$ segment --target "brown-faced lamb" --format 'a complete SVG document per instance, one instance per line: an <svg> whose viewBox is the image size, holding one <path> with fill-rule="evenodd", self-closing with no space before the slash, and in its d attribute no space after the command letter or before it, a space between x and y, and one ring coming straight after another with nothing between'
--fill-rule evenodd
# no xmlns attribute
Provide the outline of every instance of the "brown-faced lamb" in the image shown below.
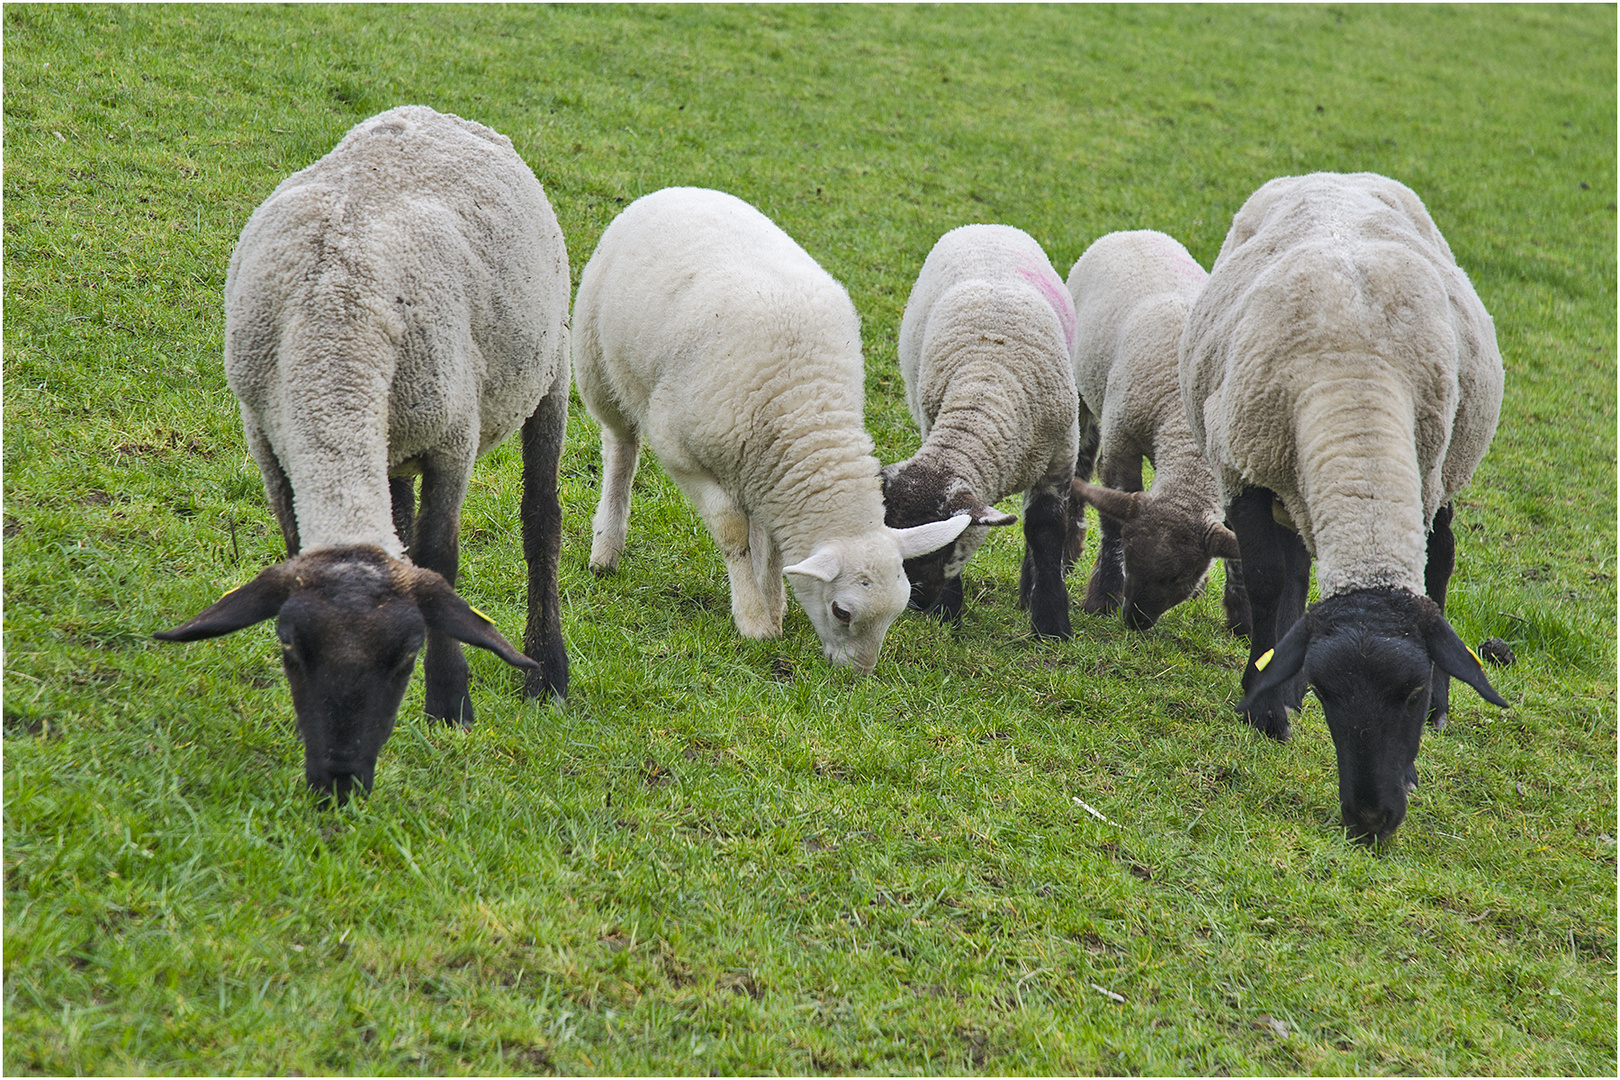
<svg viewBox="0 0 1620 1080"><path fill-rule="evenodd" d="M304 747L307 783L343 801L357 787L368 791L420 648L425 640L426 711L466 725L474 718L461 642L483 647L526 672L525 693L565 695L568 671L556 600L561 527L556 481L568 399L567 335L568 265L563 236L539 184L505 137L478 124L416 105L385 112L355 126L329 154L283 181L250 218L230 261L226 284L225 370L290 556L158 639L181 642L223 635L274 616ZM525 657L455 592L460 509L475 459L521 426L524 485L521 512L530 591ZM421 510L415 507L415 476L421 476Z"/></svg>
<svg viewBox="0 0 1620 1080"><path fill-rule="evenodd" d="M1142 230L1107 234L1092 243L1070 271L1067 284L1075 303L1078 330L1074 374L1083 408L1100 428L1096 464L1103 487L1089 483L1090 467L1083 454L1077 468L1073 493L1099 510L1102 539L1082 607L1090 615L1122 609L1125 623L1137 631L1150 628L1165 611L1191 597L1216 557L1228 560L1224 601L1229 627L1246 634L1248 610L1236 566L1238 540L1223 524L1215 476L1189 431L1178 382L1177 353L1187 312L1208 276L1180 243L1161 232ZM1152 487L1143 492L1141 463L1145 457L1154 468Z"/></svg>
<svg viewBox="0 0 1620 1080"><path fill-rule="evenodd" d="M1417 195L1397 181L1373 174L1319 174L1272 179L1237 212L1208 282L1190 312L1180 348L1180 382L1192 434L1215 468L1227 519L1239 539L1254 625L1240 711L1257 729L1282 740L1308 681L1320 700L1336 746L1342 819L1352 837L1377 842L1390 836L1404 819L1425 717L1438 726L1448 714L1450 677L1460 678L1496 706L1507 705L1442 613L1454 559L1451 498L1472 476L1497 427L1504 373L1491 319ZM1321 601L1304 616L1313 554Z"/></svg>
<svg viewBox="0 0 1620 1080"><path fill-rule="evenodd" d="M744 637L769 638L782 631L787 574L831 664L872 671L889 624L903 610L909 590L902 561L951 542L968 519L930 520L910 529L886 528L876 460L863 421L863 368L858 317L846 291L770 218L737 197L704 188L669 188L636 199L608 226L582 275L575 305L574 367L581 400L601 425L603 489L593 523L592 570L614 570L625 545L632 482L643 436L704 520L726 560L735 623Z"/></svg>
<svg viewBox="0 0 1620 1080"><path fill-rule="evenodd" d="M1066 639L1072 632L1063 577L1064 549L1070 526L1068 503L1080 432L1072 363L1076 326L1072 299L1037 241L1010 225L962 225L945 234L933 247L910 294L900 328L898 355L910 410L922 434L923 444L912 457L882 470L889 524L898 528L965 512L973 522L949 547L906 562L914 606L956 620L963 606L962 568L993 527L1012 524L1017 518L994 509L995 501L1023 491L1025 551L1020 578L1019 605L1028 609L1035 634Z"/></svg>

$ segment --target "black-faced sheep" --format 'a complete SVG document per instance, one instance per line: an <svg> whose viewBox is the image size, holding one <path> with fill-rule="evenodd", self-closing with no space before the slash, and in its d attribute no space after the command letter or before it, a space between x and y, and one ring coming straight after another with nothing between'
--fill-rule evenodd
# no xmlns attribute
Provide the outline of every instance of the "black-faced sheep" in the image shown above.
<svg viewBox="0 0 1620 1080"><path fill-rule="evenodd" d="M1093 243L1072 267L1068 279L1079 327L1073 371L1083 407L1101 429L1096 465L1103 487L1089 484L1089 461L1078 462L1073 492L1100 511L1101 543L1082 607L1088 614L1108 613L1122 607L1126 624L1141 631L1151 627L1164 612L1190 597L1203 579L1213 558L1238 559L1237 538L1224 526L1215 477L1188 429L1179 386L1177 356L1185 316L1208 276L1181 244L1163 233L1145 230L1106 234ZM1247 605L1235 568L1228 564L1225 604L1230 627L1247 634ZM1142 491L1142 459L1153 463L1152 488Z"/></svg>
<svg viewBox="0 0 1620 1080"><path fill-rule="evenodd" d="M574 366L581 399L602 428L603 489L593 524L592 570L613 570L624 548L633 476L644 436L704 520L726 559L735 622L744 637L767 638L782 632L786 573L832 664L871 671L888 626L905 606L908 590L902 560L950 543L968 520L933 520L905 530L886 528L873 445L863 426L863 377L858 316L845 290L767 216L731 194L696 188L669 188L636 200L610 224L582 275L575 305Z"/></svg>
<svg viewBox="0 0 1620 1080"><path fill-rule="evenodd" d="M426 711L468 725L474 717L461 641L488 649L527 672L526 693L565 695L568 665L558 617L557 576L561 529L556 477L566 415L568 266L563 237L541 187L505 137L470 121L410 105L359 123L328 155L282 182L246 223L227 274L225 368L290 557L159 638L178 642L215 637L276 616L311 786L344 800L356 786L369 790L419 648L425 642ZM524 551L529 570L529 616L524 657L455 593L460 509L475 459L522 425ZM417 512L412 478L420 475L422 504Z"/></svg>
<svg viewBox="0 0 1620 1080"><path fill-rule="evenodd" d="M993 509L996 500L1023 491L1025 550L1018 597L1038 635L1067 639L1071 631L1062 560L1069 527L1068 501L1078 447L1078 405L1073 376L1074 312L1072 300L1037 241L1018 229L1002 225L967 225L946 233L931 250L912 290L901 323L898 351L909 409L922 432L923 444L912 457L882 470L889 525L902 527L965 512L973 522L950 546L906 563L914 606L956 619L963 605L962 568L992 527L1012 524L1016 517Z"/></svg>
<svg viewBox="0 0 1620 1080"><path fill-rule="evenodd" d="M1451 676L1464 680L1494 705L1506 706L1442 613L1455 554L1449 500L1469 480L1495 433L1504 375L1491 319L1417 196L1402 184L1374 174L1319 174L1270 180L1239 209L1207 284L1189 314L1180 349L1181 388L1192 433L1215 468L1227 517L1240 543L1254 626L1240 709L1252 725L1280 740L1289 734L1288 708L1298 707L1307 681L1314 687L1336 743L1343 822L1353 836L1378 842L1393 833L1405 816L1424 719L1445 721ZM1313 553L1322 600L1303 618Z"/></svg>

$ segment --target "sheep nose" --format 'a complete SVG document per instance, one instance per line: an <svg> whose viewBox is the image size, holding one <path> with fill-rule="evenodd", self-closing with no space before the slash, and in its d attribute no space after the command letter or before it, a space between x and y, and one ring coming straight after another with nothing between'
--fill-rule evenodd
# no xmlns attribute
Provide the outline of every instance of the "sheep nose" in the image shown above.
<svg viewBox="0 0 1620 1080"><path fill-rule="evenodd" d="M1129 629L1136 631L1145 631L1151 629L1157 620L1157 615L1147 613L1133 602L1127 602L1124 609L1124 620Z"/></svg>
<svg viewBox="0 0 1620 1080"><path fill-rule="evenodd" d="M330 802L338 806L344 805L353 794L370 794L374 777L374 768L341 766L320 770L306 770L306 782L318 795L322 803Z"/></svg>
<svg viewBox="0 0 1620 1080"><path fill-rule="evenodd" d="M1345 806L1342 810L1343 821L1351 839L1359 843L1374 844L1383 842L1394 832L1404 818L1404 808L1384 807L1364 807L1353 810Z"/></svg>

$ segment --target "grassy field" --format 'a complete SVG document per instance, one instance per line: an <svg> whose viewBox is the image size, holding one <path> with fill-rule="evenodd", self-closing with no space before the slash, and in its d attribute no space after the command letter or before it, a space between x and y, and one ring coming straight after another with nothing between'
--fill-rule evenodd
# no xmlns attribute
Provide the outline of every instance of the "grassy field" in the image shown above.
<svg viewBox="0 0 1620 1080"><path fill-rule="evenodd" d="M1063 1072L1612 1074L1616 1068L1615 485L1615 7L696 8L67 7L9 4L4 9L4 1068L7 1073ZM642 468L622 572L599 581L585 571L599 460L594 428L575 403L564 462L564 624L574 670L567 707L519 704L517 675L484 654L472 658L480 725L465 733L425 721L416 678L368 799L332 813L311 806L271 628L181 648L149 640L283 555L220 365L224 268L240 228L280 178L324 153L360 118L408 101L459 113L506 132L546 186L579 269L622 204L667 184L719 186L759 205L848 287L864 321L869 424L885 462L916 448L894 356L898 317L921 260L941 232L970 220L1017 224L1043 243L1061 273L1103 232L1151 226L1178 236L1207 267L1244 197L1269 177L1318 169L1382 171L1419 192L1494 316L1508 377L1501 430L1460 507L1451 618L1467 641L1506 637L1519 660L1491 677L1514 707L1499 712L1459 686L1449 727L1425 740L1411 815L1392 844L1376 853L1347 843L1338 824L1333 745L1313 705L1286 746L1256 737L1233 716L1243 645L1223 633L1215 588L1142 634L1081 615L1070 643L1037 643L1013 603L1021 538L1003 529L968 568L968 613L958 632L911 614L895 623L874 677L831 671L796 606L780 641L747 643L733 631L719 552L655 462ZM464 513L462 590L511 636L523 625L516 446L482 460Z"/></svg>

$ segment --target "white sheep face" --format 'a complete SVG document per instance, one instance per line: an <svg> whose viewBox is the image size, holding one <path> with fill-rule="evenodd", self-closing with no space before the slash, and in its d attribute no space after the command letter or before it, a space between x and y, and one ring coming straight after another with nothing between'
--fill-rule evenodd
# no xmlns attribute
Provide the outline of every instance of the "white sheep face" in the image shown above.
<svg viewBox="0 0 1620 1080"><path fill-rule="evenodd" d="M888 626L905 608L910 590L897 545L883 537L868 541L829 541L818 545L809 558L785 570L794 586L795 595L815 628L829 662L836 667L852 666L864 674L873 671Z"/></svg>
<svg viewBox="0 0 1620 1080"><path fill-rule="evenodd" d="M808 558L783 570L794 585L795 594L815 628L829 662L836 666L852 666L864 674L873 671L888 626L905 608L911 589L902 562L954 542L969 525L969 515L961 514L945 520L904 529L882 528L878 533L855 539L828 540L816 545Z"/></svg>

